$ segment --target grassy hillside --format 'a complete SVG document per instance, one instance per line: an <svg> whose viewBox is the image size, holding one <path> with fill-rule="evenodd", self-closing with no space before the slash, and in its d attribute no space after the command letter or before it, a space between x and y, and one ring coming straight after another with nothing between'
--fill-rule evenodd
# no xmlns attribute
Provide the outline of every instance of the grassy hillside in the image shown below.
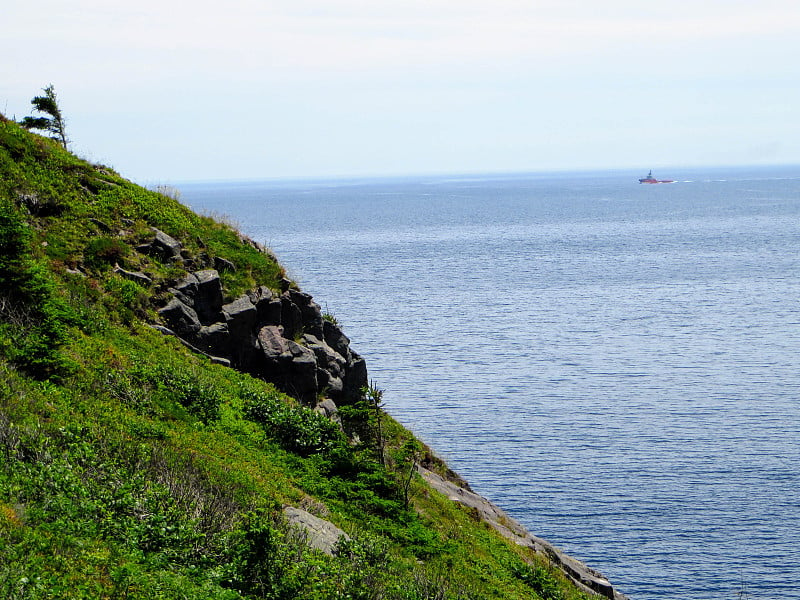
<svg viewBox="0 0 800 600"><path fill-rule="evenodd" d="M503 539L474 513L429 488L412 468L419 462L446 474L446 469L400 425L365 402L341 408L344 429L261 381L211 361L151 327L172 283L192 266L223 258L237 266L221 273L228 300L259 284L278 291L285 272L272 256L245 240L230 226L193 213L173 198L134 185L108 168L82 161L50 140L30 133L0 117L0 598L394 599L571 599L584 597L546 559ZM350 536L331 555L308 547L301 530L286 524L284 506L299 507L338 526ZM182 261L163 261L136 250L153 237L153 226L183 243ZM134 281L114 267L148 276Z"/></svg>

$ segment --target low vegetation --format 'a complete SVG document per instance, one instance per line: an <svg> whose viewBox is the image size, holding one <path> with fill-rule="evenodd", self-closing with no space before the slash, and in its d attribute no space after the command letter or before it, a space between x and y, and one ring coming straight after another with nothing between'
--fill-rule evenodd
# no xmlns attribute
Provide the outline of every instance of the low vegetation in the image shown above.
<svg viewBox="0 0 800 600"><path fill-rule="evenodd" d="M275 259L224 223L194 214L172 195L140 188L106 167L79 160L59 142L27 132L16 123L0 117L0 597L11 599L79 598L296 599L572 599L584 597L545 559L505 541L471 512L429 488L414 470L415 463L438 464L423 445L382 410L379 389L370 387L362 402L342 408L342 427L284 395L269 384L210 361L150 327L171 282L185 273L185 265L137 252L157 228L182 241L185 264L221 257L237 266L220 274L230 300L259 284L278 290L285 273ZM283 506L297 506L334 524L347 533L332 556L310 548L302 532L284 521ZM146 274L147 279L132 280L119 270Z"/></svg>

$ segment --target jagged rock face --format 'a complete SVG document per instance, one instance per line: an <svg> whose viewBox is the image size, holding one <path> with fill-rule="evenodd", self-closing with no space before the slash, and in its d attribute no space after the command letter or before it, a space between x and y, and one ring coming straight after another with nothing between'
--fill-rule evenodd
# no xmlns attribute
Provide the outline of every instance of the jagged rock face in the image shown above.
<svg viewBox="0 0 800 600"><path fill-rule="evenodd" d="M308 294L290 288L276 298L271 290L262 286L224 305L222 285L217 270L207 269L189 274L169 289L174 297L158 312L162 319L180 338L210 356L228 360L233 367L272 382L285 392L308 404L314 404L321 393L335 402L347 404L358 400L367 384L366 362L349 347L349 340L336 325L323 319L320 308Z"/></svg>

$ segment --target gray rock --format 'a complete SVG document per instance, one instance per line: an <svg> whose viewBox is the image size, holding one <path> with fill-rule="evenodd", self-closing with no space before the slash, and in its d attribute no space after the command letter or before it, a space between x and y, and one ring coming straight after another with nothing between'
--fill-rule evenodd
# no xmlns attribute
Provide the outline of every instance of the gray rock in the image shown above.
<svg viewBox="0 0 800 600"><path fill-rule="evenodd" d="M259 346L268 360L277 360L284 355L291 360L292 355L289 351L289 340L283 337L283 329L279 326L265 326L260 329L257 337Z"/></svg>
<svg viewBox="0 0 800 600"><path fill-rule="evenodd" d="M197 277L190 272L173 287L168 290L182 302L188 306L194 307L199 284Z"/></svg>
<svg viewBox="0 0 800 600"><path fill-rule="evenodd" d="M155 238L150 245L152 252L160 255L163 259L167 260L179 258L182 246L178 241L162 231L155 228L150 228L155 234Z"/></svg>
<svg viewBox="0 0 800 600"><path fill-rule="evenodd" d="M228 324L219 322L208 326L202 326L196 335L196 344L202 350L216 356L228 356L231 342Z"/></svg>
<svg viewBox="0 0 800 600"><path fill-rule="evenodd" d="M314 302L311 295L291 288L287 293L293 304L294 304L300 309L302 324L302 330L318 337L323 337L323 322L322 313L319 305Z"/></svg>
<svg viewBox="0 0 800 600"><path fill-rule="evenodd" d="M287 382L288 392L298 399L308 404L313 403L316 399L316 395L318 390L316 358L313 351L290 340L288 345L292 358L288 373L289 377Z"/></svg>
<svg viewBox="0 0 800 600"><path fill-rule="evenodd" d="M243 295L232 302L224 305L221 308L224 317L229 326L231 333L234 337L243 337L252 333L255 328L257 321L257 310L247 295Z"/></svg>
<svg viewBox="0 0 800 600"><path fill-rule="evenodd" d="M167 305L159 310L158 313L161 317L175 333L178 336L193 339L200 329L201 324L197 314L192 308L179 301L177 298L173 298Z"/></svg>
<svg viewBox="0 0 800 600"><path fill-rule="evenodd" d="M368 386L368 374L365 360L359 355L351 350L351 360L347 366L344 381L343 399L349 403L359 400L362 396L361 390Z"/></svg>
<svg viewBox="0 0 800 600"><path fill-rule="evenodd" d="M195 309L199 317L204 324L209 324L215 322L224 320L221 314L221 310L223 302L223 293L222 284L217 271L212 269L196 271L194 274L198 283L197 291L195 295Z"/></svg>
<svg viewBox="0 0 800 600"><path fill-rule="evenodd" d="M299 307L292 301L288 292L281 294L281 315L280 322L284 329L284 334L287 338L292 339L298 334L302 333L303 324L302 314Z"/></svg>
<svg viewBox="0 0 800 600"><path fill-rule="evenodd" d="M280 299L276 298L271 290L265 286L260 286L254 290L247 292L248 296L258 312L258 320L261 325L279 325L281 321L281 303Z"/></svg>
<svg viewBox="0 0 800 600"><path fill-rule="evenodd" d="M333 400L329 398L325 398L317 404L314 410L320 414L328 418L332 421L340 425L341 425L341 418L338 412L338 408Z"/></svg>
<svg viewBox="0 0 800 600"><path fill-rule="evenodd" d="M325 342L335 351L347 360L350 360L350 351L349 346L350 342L349 338L345 335L337 325L329 321L325 320L323 326L323 337Z"/></svg>
<svg viewBox="0 0 800 600"><path fill-rule="evenodd" d="M257 360L256 356L258 347L256 342L257 334L257 310L247 295L243 295L234 301L221 307L230 332L230 354L233 361L240 369L249 372L253 370Z"/></svg>
<svg viewBox="0 0 800 600"><path fill-rule="evenodd" d="M117 265L114 266L113 271L126 279L136 282L143 286L147 287L152 284L152 279L145 274L140 272L136 272L128 271L122 268Z"/></svg>
<svg viewBox="0 0 800 600"><path fill-rule="evenodd" d="M224 258L218 257L214 257L214 267L219 271L237 271L234 263Z"/></svg>
<svg viewBox="0 0 800 600"><path fill-rule="evenodd" d="M302 338L305 345L314 352L317 362L317 382L320 391L324 391L329 395L335 398L339 398L344 388L343 378L347 362L343 357L322 341L314 336L306 333Z"/></svg>
<svg viewBox="0 0 800 600"><path fill-rule="evenodd" d="M315 516L304 510L293 507L284 507L284 516L289 524L297 527L305 533L307 542L310 547L318 550L328 555L333 556L341 539L350 540L349 536L342 530L330 522Z"/></svg>

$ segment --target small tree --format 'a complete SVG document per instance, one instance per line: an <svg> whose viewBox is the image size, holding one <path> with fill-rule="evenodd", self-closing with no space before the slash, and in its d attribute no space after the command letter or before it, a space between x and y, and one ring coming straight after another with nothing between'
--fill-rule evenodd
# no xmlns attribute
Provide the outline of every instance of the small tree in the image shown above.
<svg viewBox="0 0 800 600"><path fill-rule="evenodd" d="M52 84L43 89L46 95L35 97L30 101L35 111L50 116L25 117L20 124L27 129L35 129L45 131L54 134L53 138L61 143L66 150L68 142L65 132L65 122L59 107L53 85Z"/></svg>

